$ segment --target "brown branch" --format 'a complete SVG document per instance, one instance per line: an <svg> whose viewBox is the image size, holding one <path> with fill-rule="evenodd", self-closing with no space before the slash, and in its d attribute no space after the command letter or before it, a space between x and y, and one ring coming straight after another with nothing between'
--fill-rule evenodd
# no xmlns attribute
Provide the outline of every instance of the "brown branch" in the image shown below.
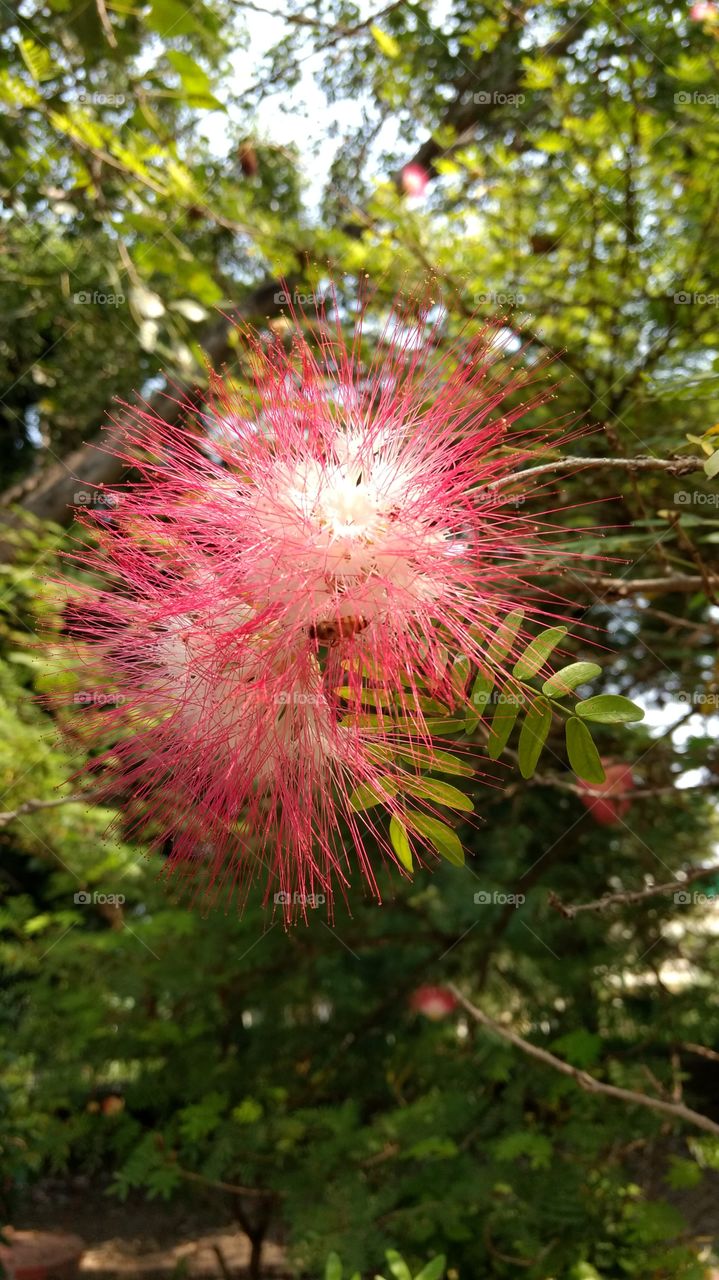
<svg viewBox="0 0 719 1280"><path fill-rule="evenodd" d="M616 468L633 472L654 470L677 476L685 475L703 469L705 459L697 457L674 457L667 459L648 456L640 456L632 458L616 457L610 458L584 457L565 457L503 477L487 485L488 490L499 490L513 484L546 474L602 468Z"/></svg>
<svg viewBox="0 0 719 1280"><path fill-rule="evenodd" d="M111 48L117 48L118 44L106 8L105 0L96 0L96 6L100 22L107 41Z"/></svg>
<svg viewBox="0 0 719 1280"><path fill-rule="evenodd" d="M602 591L605 596L623 598L636 594L650 593L688 593L705 590L705 583L701 575L677 574L644 579L633 579L615 578L583 570L582 577L590 580L584 584L578 574L573 575L578 586L585 585L592 591L596 588ZM710 574L709 583L719 585L719 574Z"/></svg>
<svg viewBox="0 0 719 1280"><path fill-rule="evenodd" d="M684 1050L713 1062L719 1062L719 1052L702 1045L689 1042L682 1042L679 1046L679 1050Z"/></svg>
<svg viewBox="0 0 719 1280"><path fill-rule="evenodd" d="M601 1094L629 1104L660 1112L706 1132L719 1136L719 1124L708 1117L678 1102L671 1102L632 1090L602 1082L584 1070L575 1067L539 1046L532 1043L500 1024L472 1003L454 984L450 983L449 988L467 1013L477 1022L528 1056L575 1081L578 1086L588 1093Z"/></svg>
<svg viewBox="0 0 719 1280"><path fill-rule="evenodd" d="M693 868L687 872L682 880L676 880L650 886L640 890L609 893L599 899L579 904L565 904L551 891L548 903L568 919L572 919L581 912L590 911L598 912L614 905L630 905L664 893L680 892L688 885L710 874L719 871L719 865L707 867Z"/></svg>
<svg viewBox="0 0 719 1280"><path fill-rule="evenodd" d="M46 809L57 807L65 804L82 803L100 798L100 793L95 793L88 791L50 799L32 799L25 802L16 809L11 811L0 812L0 828L8 824L23 815Z"/></svg>
<svg viewBox="0 0 719 1280"><path fill-rule="evenodd" d="M240 1196L258 1197L266 1200L278 1198L281 1193L276 1191L249 1187L238 1184L233 1184L219 1180L213 1179L186 1169L178 1165L173 1161L169 1166L183 1178L217 1190Z"/></svg>

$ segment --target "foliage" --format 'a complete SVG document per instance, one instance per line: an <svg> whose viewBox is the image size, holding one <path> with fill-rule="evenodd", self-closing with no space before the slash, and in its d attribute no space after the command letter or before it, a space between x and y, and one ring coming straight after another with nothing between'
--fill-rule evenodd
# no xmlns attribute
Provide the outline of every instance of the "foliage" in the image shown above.
<svg viewBox="0 0 719 1280"><path fill-rule="evenodd" d="M236 309L283 334L279 277L301 296L320 289L330 263L348 310L365 272L377 286L377 316L401 284L437 279L448 302L449 337L477 310L513 336L511 362L559 386L534 421L564 418L580 457L699 456L697 472L576 467L539 481L531 513L582 524L574 549L588 558L556 565L572 617L552 674L524 654L525 710L506 713L488 673L464 672L476 712L461 729L487 747L478 778L466 776L450 735L442 783L475 803L470 819L455 798L446 829L468 852L400 883L380 877L384 905L365 902L355 884L333 919L313 909L307 926L286 934L253 897L244 916L190 912L122 817L85 800L37 809L28 802L70 795L83 751L59 740L42 700L52 628L63 625L51 586L61 531L8 516L0 604L0 774L5 814L0 819L0 1194L19 1223L30 1184L48 1171L85 1171L121 1195L218 1197L254 1238L281 1231L295 1274L431 1278L443 1255L449 1278L700 1280L703 1227L691 1216L691 1197L714 1186L718 1142L592 1091L482 1031L459 1010L434 1023L411 1008L418 985L454 982L504 1025L605 1083L684 1102L718 1121L710 1053L719 1051L714 871L683 892L620 898L713 862L716 776L716 432L717 124L711 95L717 46L712 29L671 4L399 5L369 17L345 0L289 6L287 23L249 90L236 93L231 68L255 11L223 0L106 5L69 0L21 0L0 30L0 241L3 250L0 433L3 474L28 486L98 429L114 395L153 394L161 370L194 389L203 382L206 351L243 384L248 372L213 308ZM259 130L253 113L273 89L297 94L310 53L327 131L343 94L355 103L352 126L339 140L320 196L307 185L308 156ZM603 826L585 809L566 762L590 785L617 759L631 764L636 786L624 815ZM425 197L406 199L395 171L413 158L431 178ZM555 905L594 902L613 891L619 902L568 918ZM209 145L205 125L214 112L226 122L224 147ZM406 833L393 831L409 864Z"/></svg>

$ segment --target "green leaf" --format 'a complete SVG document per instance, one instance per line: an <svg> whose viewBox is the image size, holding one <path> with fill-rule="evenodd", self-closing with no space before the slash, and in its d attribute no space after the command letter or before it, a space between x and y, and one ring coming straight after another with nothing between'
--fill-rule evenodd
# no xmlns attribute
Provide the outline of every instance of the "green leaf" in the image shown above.
<svg viewBox="0 0 719 1280"><path fill-rule="evenodd" d="M27 37L20 40L18 47L22 58L33 80L37 83L54 78L59 73L48 50Z"/></svg>
<svg viewBox="0 0 719 1280"><path fill-rule="evenodd" d="M619 695L599 695L576 703L575 713L583 718L600 723L615 724L641 721L644 717L644 711L636 704L627 698Z"/></svg>
<svg viewBox="0 0 719 1280"><path fill-rule="evenodd" d="M573 716L566 722L566 743L569 762L572 769L577 776L585 781L592 783L602 783L605 779L605 772L590 732L586 725L577 716Z"/></svg>
<svg viewBox="0 0 719 1280"><path fill-rule="evenodd" d="M433 736L443 736L464 731L466 724L464 719L449 718L445 720L435 719L426 719L425 724L427 733Z"/></svg>
<svg viewBox="0 0 719 1280"><path fill-rule="evenodd" d="M458 776L470 777L474 775L474 766L448 752L438 749L429 749L418 744L410 750L404 747L394 749L375 747L370 748L373 757L383 761L390 761L397 757L411 762L417 769L421 769Z"/></svg>
<svg viewBox="0 0 719 1280"><path fill-rule="evenodd" d="M498 626L496 635L489 644L487 651L487 660L494 665L498 665L510 651L524 617L524 609L517 609L508 614L504 620Z"/></svg>
<svg viewBox="0 0 719 1280"><path fill-rule="evenodd" d="M519 679L527 679L535 675L542 667L554 649L567 633L568 628L563 626L547 628L538 634L530 643L513 668L513 675Z"/></svg>
<svg viewBox="0 0 719 1280"><path fill-rule="evenodd" d="M343 1272L342 1264L338 1255L333 1251L328 1258L325 1271L325 1280L342 1280Z"/></svg>
<svg viewBox="0 0 719 1280"><path fill-rule="evenodd" d="M719 450L715 450L704 464L703 468L708 478L712 478L718 474L719 474Z"/></svg>
<svg viewBox="0 0 719 1280"><path fill-rule="evenodd" d="M394 1280L412 1280L411 1272L401 1256L396 1250L388 1250L385 1256Z"/></svg>
<svg viewBox="0 0 719 1280"><path fill-rule="evenodd" d="M402 789L414 795L423 797L450 808L469 813L474 811L473 801L457 788L445 782L429 778L424 778L416 781L404 783Z"/></svg>
<svg viewBox="0 0 719 1280"><path fill-rule="evenodd" d="M379 782L379 786L375 787L368 783L361 784L350 794L349 803L353 811L360 812L379 804L387 803L387 799L397 794L398 787L390 778L381 778Z"/></svg>
<svg viewBox="0 0 719 1280"><path fill-rule="evenodd" d="M427 1264L417 1276L415 1280L441 1280L445 1270L446 1263L446 1259L444 1255L437 1255Z"/></svg>
<svg viewBox="0 0 719 1280"><path fill-rule="evenodd" d="M495 683L495 680L493 676L480 673L477 677L472 690L471 697L472 704L478 715L482 715L485 709Z"/></svg>
<svg viewBox="0 0 719 1280"><path fill-rule="evenodd" d="M533 776L550 728L552 719L552 709L546 699L539 697L530 706L527 712L521 729L518 748L520 772L523 778L528 779Z"/></svg>
<svg viewBox="0 0 719 1280"><path fill-rule="evenodd" d="M388 57L394 59L400 56L401 49L396 39L375 24L370 25L370 31L376 43L382 52Z"/></svg>
<svg viewBox="0 0 719 1280"><path fill-rule="evenodd" d="M497 704L493 715L488 742L488 753L491 759L495 760L500 756L508 741L517 718L522 700L514 699L510 695L502 694Z"/></svg>
<svg viewBox="0 0 719 1280"><path fill-rule="evenodd" d="M582 684L595 678L601 674L601 667L594 663L585 661L571 663L545 681L542 687L543 693L549 696L562 696Z"/></svg>
<svg viewBox="0 0 719 1280"><path fill-rule="evenodd" d="M455 697L461 700L464 698L464 694L470 674L471 666L469 659L463 655L459 655L454 661L452 671L452 676L451 680L452 688Z"/></svg>
<svg viewBox="0 0 719 1280"><path fill-rule="evenodd" d="M393 815L390 821L389 831L392 847L400 862L409 872L413 872L413 857L411 848L404 825Z"/></svg>
<svg viewBox="0 0 719 1280"><path fill-rule="evenodd" d="M444 823L433 817L414 810L408 810L405 815L406 823L427 838L439 854L453 865L458 866L463 866L465 861L465 854L461 843L455 832Z"/></svg>

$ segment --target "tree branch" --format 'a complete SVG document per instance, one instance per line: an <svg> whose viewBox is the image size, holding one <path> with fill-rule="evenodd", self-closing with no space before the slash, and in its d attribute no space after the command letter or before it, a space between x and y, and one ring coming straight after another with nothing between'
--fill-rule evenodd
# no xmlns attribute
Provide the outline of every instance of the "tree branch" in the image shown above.
<svg viewBox="0 0 719 1280"><path fill-rule="evenodd" d="M582 577L590 580L584 584L578 574L573 575L578 585L586 585L592 590L597 589L602 591L606 597L625 598L634 594L669 593L688 593L706 590L706 585L701 575L676 574L644 579L633 579L615 578L583 570ZM711 574L708 582L719 584L719 574Z"/></svg>
<svg viewBox="0 0 719 1280"><path fill-rule="evenodd" d="M660 894L683 891L688 885L713 873L719 872L719 865L695 868L687 872L682 880L676 880L646 887L640 890L609 893L599 899L579 904L565 904L551 891L549 895L549 904L568 919L572 919L581 912L592 911L598 912L614 905L628 905L640 902Z"/></svg>
<svg viewBox="0 0 719 1280"><path fill-rule="evenodd" d="M698 457L674 457L665 459L649 456L640 456L635 458L609 457L565 457L503 477L487 485L488 490L499 490L517 482L522 482L547 474L602 468L613 468L632 471L663 471L668 474L678 476L685 475L703 469L705 459Z"/></svg>
<svg viewBox="0 0 719 1280"><path fill-rule="evenodd" d="M100 794L88 791L50 799L32 799L25 802L13 811L0 812L0 829L21 816L41 810L57 807L66 804L87 802L100 798Z"/></svg>
<svg viewBox="0 0 719 1280"><path fill-rule="evenodd" d="M539 1046L532 1043L500 1024L472 1003L454 984L450 983L448 987L468 1014L477 1022L525 1054L575 1081L578 1086L588 1093L601 1094L629 1104L660 1112L719 1137L719 1124L702 1114L678 1102L671 1102L635 1091L605 1083L585 1071L575 1067Z"/></svg>

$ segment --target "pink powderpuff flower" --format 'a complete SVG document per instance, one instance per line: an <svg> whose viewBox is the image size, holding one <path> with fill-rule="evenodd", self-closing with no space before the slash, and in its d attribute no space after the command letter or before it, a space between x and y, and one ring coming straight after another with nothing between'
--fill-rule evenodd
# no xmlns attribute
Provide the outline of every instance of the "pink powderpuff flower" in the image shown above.
<svg viewBox="0 0 719 1280"><path fill-rule="evenodd" d="M126 807L125 824L139 829L153 847L171 848L169 866L210 898L242 891L265 869L267 891L289 916L349 885L355 859L373 893L380 896L366 838L406 874L412 859L397 853L375 808L356 805L357 788L406 824L408 792L414 814L441 817L431 794L417 794L417 775L431 762L437 718L468 709L466 674L458 680L448 653L487 671L486 648L510 610L527 602L528 581L556 557L556 532L538 516L526 516L505 483L548 436L511 431L518 418L547 398L541 390L520 402L525 376L492 370L497 356L496 325L458 339L438 356L444 318L420 307L409 321L394 312L367 358L364 313L348 343L339 319L319 305L311 343L294 314L292 341L243 332L254 380L250 394L213 376L207 404L192 425L170 425L150 411L129 415L120 456L140 476L119 489L109 521L95 522L92 507L78 514L95 536L74 558L97 584L80 590L67 612L83 688L117 686L117 700L83 707L81 725L93 747L92 768ZM425 827L409 821L415 849L434 851ZM494 679L510 682L511 652Z"/></svg>
<svg viewBox="0 0 719 1280"><path fill-rule="evenodd" d="M636 789L631 765L602 759L605 775L603 783L589 783L579 780L580 794L580 801L588 810L596 822L602 825L620 825L622 820L631 809L633 791Z"/></svg>
<svg viewBox="0 0 719 1280"><path fill-rule="evenodd" d="M691 6L689 15L691 20L697 22L713 22L719 20L719 9L715 3L707 2L701 2Z"/></svg>
<svg viewBox="0 0 719 1280"><path fill-rule="evenodd" d="M412 992L409 1001L410 1007L416 1012L420 1013L432 1021L441 1021L450 1015L457 1008L457 1001L455 996L448 988L434 985L424 985Z"/></svg>
<svg viewBox="0 0 719 1280"><path fill-rule="evenodd" d="M425 194L430 180L429 173L419 164L408 164L403 167L400 176L400 185L404 194L411 197L419 197Z"/></svg>

